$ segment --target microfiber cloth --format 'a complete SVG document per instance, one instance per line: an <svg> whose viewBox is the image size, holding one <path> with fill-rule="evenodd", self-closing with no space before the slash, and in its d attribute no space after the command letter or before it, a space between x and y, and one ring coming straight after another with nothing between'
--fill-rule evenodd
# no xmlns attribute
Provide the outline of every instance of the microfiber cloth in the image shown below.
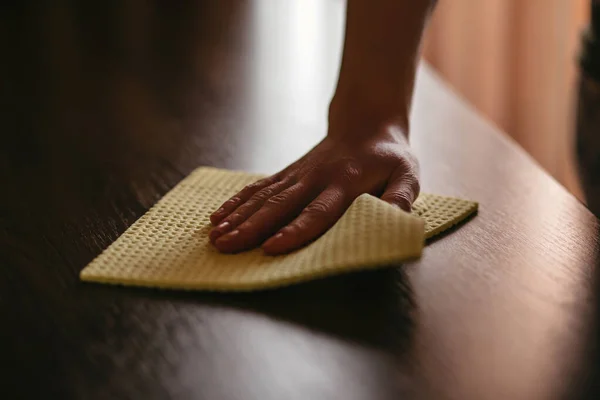
<svg viewBox="0 0 600 400"><path fill-rule="evenodd" d="M267 256L259 249L232 255L219 253L209 241L208 234L211 228L209 217L212 212L246 185L260 179L259 175L201 167L184 179L85 268L79 274L82 281L173 289L220 291L248 291L279 287L337 274L384 267L417 258L421 255L426 239L438 234L477 211L477 203L459 199L422 193L414 204L411 214L368 194L360 195L333 227L311 244L290 254L278 256Z"/></svg>

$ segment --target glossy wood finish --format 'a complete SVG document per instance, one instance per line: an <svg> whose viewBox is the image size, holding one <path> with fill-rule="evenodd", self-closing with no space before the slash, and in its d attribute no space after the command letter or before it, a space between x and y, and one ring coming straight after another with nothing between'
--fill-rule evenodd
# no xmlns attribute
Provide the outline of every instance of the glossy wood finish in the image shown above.
<svg viewBox="0 0 600 400"><path fill-rule="evenodd" d="M331 0L203 1L182 3L130 1L33 6L23 4L4 6L0 18L2 60L0 175L4 189L0 198L0 359L4 368L0 378L2 398L378 399L419 398L488 399L535 399L592 397L596 376L597 252L597 220L524 153L453 94L426 66L421 68L413 113L413 144L421 159L424 190L479 200L480 214L460 229L430 244L420 261L388 270L335 278L275 291L243 295L222 295L131 289L79 283L78 272L193 168L200 165L273 172L300 156L325 134L327 105L335 82L342 35L344 2Z"/></svg>

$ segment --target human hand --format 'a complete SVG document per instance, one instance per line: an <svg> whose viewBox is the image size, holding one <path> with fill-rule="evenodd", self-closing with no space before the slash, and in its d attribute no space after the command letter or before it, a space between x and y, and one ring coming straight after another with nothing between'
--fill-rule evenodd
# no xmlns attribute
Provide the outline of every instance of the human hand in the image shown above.
<svg viewBox="0 0 600 400"><path fill-rule="evenodd" d="M380 196L384 200L408 212L419 193L418 164L410 149L402 128L395 124L387 124L366 135L335 134L330 127L330 133L325 139L300 159L280 172L274 175L247 186L223 204L221 208L212 214L211 221L214 226L209 235L211 241L218 250L225 253L234 253L250 249L261 245L265 253L272 255L284 254L310 243L329 229L340 218L356 197L364 193Z"/></svg>
<svg viewBox="0 0 600 400"><path fill-rule="evenodd" d="M329 108L329 129L327 137L303 157L277 174L248 186L223 204L210 218L214 227L209 234L211 242L222 252L233 253L261 246L266 253L274 255L286 253L305 245L318 238L340 218L356 197L364 193L380 195L383 200L408 211L419 193L418 166L408 144L408 121L422 34L435 0L390 0L371 2L349 0L347 6L345 40L337 86Z"/></svg>

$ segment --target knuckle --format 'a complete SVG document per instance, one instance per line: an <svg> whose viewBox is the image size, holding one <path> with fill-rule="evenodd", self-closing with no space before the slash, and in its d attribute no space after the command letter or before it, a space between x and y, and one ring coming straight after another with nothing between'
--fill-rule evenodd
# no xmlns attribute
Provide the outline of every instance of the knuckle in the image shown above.
<svg viewBox="0 0 600 400"><path fill-rule="evenodd" d="M266 203L270 206L280 206L288 201L289 197L288 193L283 192L268 198L268 199Z"/></svg>
<svg viewBox="0 0 600 400"><path fill-rule="evenodd" d="M254 229L254 224L250 221L245 221L236 228L236 229L242 233L248 233L253 231Z"/></svg>
<svg viewBox="0 0 600 400"><path fill-rule="evenodd" d="M258 191L253 197L253 200L262 202L265 201L272 196L274 192L274 188L270 187L268 187Z"/></svg>
<svg viewBox="0 0 600 400"><path fill-rule="evenodd" d="M307 230L308 225L306 220L302 218L299 218L289 224L287 228L288 233L295 234L293 235L298 235Z"/></svg>
<svg viewBox="0 0 600 400"><path fill-rule="evenodd" d="M224 205L234 205L240 202L241 202L241 198L238 196L234 196L225 202Z"/></svg>
<svg viewBox="0 0 600 400"><path fill-rule="evenodd" d="M241 217L247 218L248 217L252 214L254 209L255 209L255 205L252 201L248 201L241 205L235 210L237 215L239 216L238 219Z"/></svg>
<svg viewBox="0 0 600 400"><path fill-rule="evenodd" d="M397 160L397 167L404 171L418 175L419 165L418 161L415 155L409 151L405 151L407 152L403 152Z"/></svg>
<svg viewBox="0 0 600 400"><path fill-rule="evenodd" d="M409 157L404 155L398 159L397 162L397 168L403 171L408 172L412 171L413 169L413 164L409 158L407 158Z"/></svg>
<svg viewBox="0 0 600 400"><path fill-rule="evenodd" d="M410 164L412 166L413 170L418 170L419 164L418 157L417 159L416 155L409 151L405 155L405 157Z"/></svg>
<svg viewBox="0 0 600 400"><path fill-rule="evenodd" d="M297 173L292 173L294 174L290 174L285 180L286 184L290 185L294 185L300 182L301 180L301 175Z"/></svg>
<svg viewBox="0 0 600 400"><path fill-rule="evenodd" d="M344 160L339 167L339 175L341 179L344 183L348 183L351 184L356 182L360 180L363 175L363 171L360 164L354 160Z"/></svg>
<svg viewBox="0 0 600 400"><path fill-rule="evenodd" d="M387 193L383 196L385 200L387 200L396 203L407 202L410 200L408 196L405 192L398 191L394 191L396 192Z"/></svg>
<svg viewBox="0 0 600 400"><path fill-rule="evenodd" d="M387 193L383 196L383 200L391 203L396 205L405 210L410 210L412 202L411 196L406 192L400 191L398 192Z"/></svg>
<svg viewBox="0 0 600 400"><path fill-rule="evenodd" d="M317 201L314 201L306 207L303 211L304 214L326 214L330 211L331 207L331 206L328 202L324 201L320 201L316 200Z"/></svg>
<svg viewBox="0 0 600 400"><path fill-rule="evenodd" d="M410 190L411 191L413 200L417 197L420 192L420 183L418 177L413 173L407 173L403 178L406 184Z"/></svg>
<svg viewBox="0 0 600 400"><path fill-rule="evenodd" d="M243 190L247 192L254 191L261 189L264 185L265 184L261 181L258 181L248 185Z"/></svg>
<svg viewBox="0 0 600 400"><path fill-rule="evenodd" d="M243 215L237 212L236 212L227 217L226 220L228 222L235 226L236 225L240 224L245 218Z"/></svg>
<svg viewBox="0 0 600 400"><path fill-rule="evenodd" d="M306 190L308 186L300 180L299 182L279 193L270 197L266 200L265 204L270 207L277 207L283 205L287 203L295 196L299 193Z"/></svg>
<svg viewBox="0 0 600 400"><path fill-rule="evenodd" d="M275 181L275 177L271 176L271 177L260 179L248 185L243 189L245 190L249 190L256 191L261 189L271 184Z"/></svg>

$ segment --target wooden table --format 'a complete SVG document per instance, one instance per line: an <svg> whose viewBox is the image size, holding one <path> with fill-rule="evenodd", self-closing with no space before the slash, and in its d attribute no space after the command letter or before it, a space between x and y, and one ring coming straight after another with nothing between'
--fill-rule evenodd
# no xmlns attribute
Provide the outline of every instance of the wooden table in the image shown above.
<svg viewBox="0 0 600 400"><path fill-rule="evenodd" d="M424 190L479 200L480 214L458 230L430 244L420 261L383 271L333 278L280 290L241 295L166 292L79 283L78 272L193 168L203 165L272 173L303 154L325 134L327 105L335 82L342 37L344 2L331 0L204 1L188 2L82 2L78 5L35 6L14 2L0 13L2 62L0 175L3 188L0 198L0 349L2 398L265 399L535 399L591 397L597 375L597 220L507 137L478 116L425 65L420 71L413 112L412 142L421 160Z"/></svg>

